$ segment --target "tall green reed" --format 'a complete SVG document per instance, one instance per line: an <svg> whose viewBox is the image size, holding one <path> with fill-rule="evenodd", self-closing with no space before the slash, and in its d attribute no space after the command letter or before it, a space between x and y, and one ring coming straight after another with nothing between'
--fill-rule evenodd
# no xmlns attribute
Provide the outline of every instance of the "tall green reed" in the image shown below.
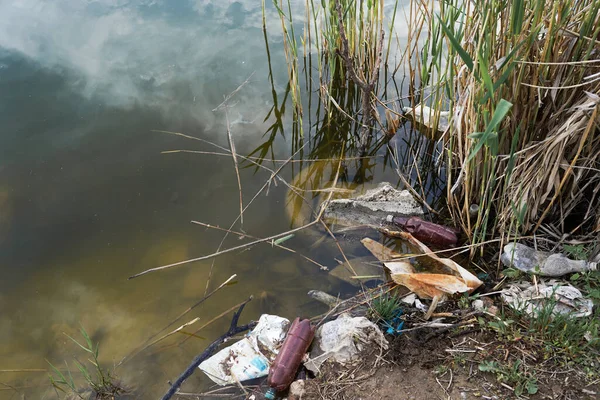
<svg viewBox="0 0 600 400"><path fill-rule="evenodd" d="M295 111L294 121L300 124L300 135L304 135L302 125L303 105L305 101L311 102L313 88L317 86L320 100L323 105L325 122L330 124L334 121L333 114L340 112L353 123L361 127L361 132L358 136L350 134L347 138L354 140L361 137L363 150L367 147L366 142L374 117L374 101L379 71L381 64L384 35L384 1L323 0L319 2L312 0L306 0L303 26L292 17L293 9L290 1L274 0L273 2L281 21L291 96ZM302 91L300 70L304 73L303 79L307 89ZM297 33L302 27L302 34ZM312 70L316 63L316 71Z"/></svg>

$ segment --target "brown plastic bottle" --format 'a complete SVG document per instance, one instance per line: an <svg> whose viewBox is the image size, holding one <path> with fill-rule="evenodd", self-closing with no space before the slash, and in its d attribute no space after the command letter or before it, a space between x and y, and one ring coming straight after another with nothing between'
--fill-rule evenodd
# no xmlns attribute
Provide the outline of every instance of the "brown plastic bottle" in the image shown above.
<svg viewBox="0 0 600 400"><path fill-rule="evenodd" d="M315 329L311 324L309 320L301 320L297 317L293 322L288 332L285 340L277 356L271 366L267 382L270 387L269 391L265 395L265 399L275 399L276 392L285 390L292 383L303 357L311 343L314 337Z"/></svg>
<svg viewBox="0 0 600 400"><path fill-rule="evenodd" d="M407 232L412 234L415 238L423 242L428 243L442 247L451 247L457 245L458 238L455 232L450 228L423 220L418 217L407 217L395 216L397 217L388 218L388 222L390 222Z"/></svg>

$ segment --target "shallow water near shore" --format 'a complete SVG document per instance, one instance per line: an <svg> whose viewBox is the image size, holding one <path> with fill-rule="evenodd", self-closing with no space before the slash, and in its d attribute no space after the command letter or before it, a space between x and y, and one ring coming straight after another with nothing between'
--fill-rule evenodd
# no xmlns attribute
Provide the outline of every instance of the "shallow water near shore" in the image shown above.
<svg viewBox="0 0 600 400"><path fill-rule="evenodd" d="M266 57L260 2L197 2L113 1L51 3L32 1L0 6L0 205L0 398L57 398L45 371L49 362L59 367L86 356L65 334L77 338L82 326L100 346L100 359L109 369L133 353L149 338L204 295L211 270L209 291L236 273L237 284L225 288L163 333L199 316L191 331L254 294L241 319L242 324L267 312L289 317L314 315L326 310L306 296L307 290L316 289L346 295L354 290L300 257L265 244L223 255L213 260L206 260L128 280L129 276L147 269L216 252L224 233L190 223L194 220L227 228L239 213L238 185L230 156L186 153L161 154L168 150L221 151L213 145L158 131L182 132L228 148L225 112L214 109L249 76L253 76L233 100L227 115L239 155L252 152L273 120L263 121L274 103L273 92L283 98L288 78L274 9L268 5L270 64ZM115 369L115 374L135 390L135 398L157 398L196 355L229 327L229 314L200 331L197 339L178 334L132 357ZM272 184L252 204L244 216L243 232L263 238L291 228L285 209L286 186ZM285 244L329 267L335 267L340 257L331 243L313 247L315 235L299 233ZM246 204L270 177L270 173L242 167L241 180ZM390 180L397 185L398 177L378 153L358 181ZM198 372L186 382L187 391L204 391L211 382ZM274 156L285 159L290 156L290 142L281 136L273 144ZM345 180L354 181L358 164L347 162ZM231 234L223 248L243 243ZM353 250L357 257L368 253L357 244ZM288 180L300 165L282 172ZM291 114L282 121L289 125Z"/></svg>

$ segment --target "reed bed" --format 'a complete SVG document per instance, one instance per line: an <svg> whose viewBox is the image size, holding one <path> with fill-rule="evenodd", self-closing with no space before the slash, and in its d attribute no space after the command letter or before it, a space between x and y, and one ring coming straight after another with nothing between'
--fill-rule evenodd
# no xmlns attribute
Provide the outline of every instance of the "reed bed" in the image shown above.
<svg viewBox="0 0 600 400"><path fill-rule="evenodd" d="M598 233L600 226L598 193L600 189L600 129L598 111L600 87L600 2L592 0L572 1L521 0L517 1L445 1L413 0L413 27L423 27L424 45L417 47L418 36L411 37L407 48L413 49L409 68L413 85L428 89L428 96L415 100L438 111L450 111L451 123L442 138L446 152L447 203L454 220L458 222L474 243L482 242L497 234L508 237L538 230L544 224L554 225L564 234ZM467 212L473 203L480 207L475 215Z"/></svg>
<svg viewBox="0 0 600 400"><path fill-rule="evenodd" d="M313 0L305 0L305 15L294 17L292 3L288 0L272 0L280 18L283 37L283 47L287 62L291 97L294 108L294 123L299 124L300 136L304 135L302 120L304 113L304 104L311 101L311 94L318 91L321 102L318 113L323 110L320 122L327 127L338 122L341 117L352 124L346 131L350 143L357 141L364 154L367 150L370 143L372 122L380 119L376 112L375 103L380 68L384 54L384 0L324 0L317 2ZM315 129L318 134L323 133L322 126ZM328 128L327 133L335 135Z"/></svg>
<svg viewBox="0 0 600 400"><path fill-rule="evenodd" d="M405 4L393 3L394 15L384 15L385 1L307 0L301 24L293 19L289 1L273 0L281 18L290 82L290 91L296 114L301 117L303 100L300 79L303 71L309 94L314 59L318 73L320 102L324 111L320 116L322 128L350 121L343 129L357 139L362 153L369 152L373 132L393 133L399 125L398 108L377 97L379 92L386 93L389 81L380 78L380 70L404 72L409 83L402 93L408 95L412 107L430 107L433 124L429 138L440 143L444 151L437 162L439 174L445 175L447 208L454 222L461 227L473 244L482 244L496 236L506 240L542 229L580 237L600 232L600 117L597 112L600 101L600 2L593 0L512 0L508 1L412 0ZM401 57L390 67L389 39L396 23L407 23L408 37L399 40ZM449 126L435 135L442 111L448 116ZM406 19L396 18L396 8Z"/></svg>

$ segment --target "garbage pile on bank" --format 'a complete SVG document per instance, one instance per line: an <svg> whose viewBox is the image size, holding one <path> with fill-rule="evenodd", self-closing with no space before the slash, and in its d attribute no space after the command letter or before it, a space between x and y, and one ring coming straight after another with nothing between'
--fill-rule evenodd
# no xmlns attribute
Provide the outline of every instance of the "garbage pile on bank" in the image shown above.
<svg viewBox="0 0 600 400"><path fill-rule="evenodd" d="M321 321L319 327L297 317L291 325L288 319L273 315L262 315L256 327L243 339L222 350L198 366L211 380L220 385L232 385L254 379L267 377L268 391L264 398L273 399L289 390L288 399L301 398L305 385L304 380L295 380L296 372L301 365L315 376L319 376L325 364L330 363L343 366L357 361L366 349L388 349L387 335L402 335L404 322L401 308L408 307L420 313L425 322L420 325L432 328L451 326L443 319L457 316L434 312L438 306L455 295L470 294L482 287L483 280L450 258L438 256L427 244L441 248L455 247L458 240L456 230L423 220L423 213L410 193L397 191L388 184L382 184L376 189L353 199L333 201L324 214L328 220L348 226L369 225L386 235L402 239L414 253L401 254L370 238L363 238L360 243L374 256L350 260L328 272L332 277L355 285L372 280L388 281L376 290L366 291L349 300L343 301L332 295L318 291L309 292L310 297L330 307L330 313L336 318ZM501 261L506 266L536 277L533 284L525 280L507 283L498 293L504 304L533 316L545 307L550 300L554 312L583 318L592 314L593 303L572 285L556 278L575 272L596 271L596 262L573 260L562 254L538 251L520 243L509 243L504 247ZM407 289L401 299L402 305L389 320L373 321L368 318L368 303L392 291L396 287ZM476 312L494 315L499 311L490 296L472 300L470 317ZM419 268L414 268L417 257Z"/></svg>

